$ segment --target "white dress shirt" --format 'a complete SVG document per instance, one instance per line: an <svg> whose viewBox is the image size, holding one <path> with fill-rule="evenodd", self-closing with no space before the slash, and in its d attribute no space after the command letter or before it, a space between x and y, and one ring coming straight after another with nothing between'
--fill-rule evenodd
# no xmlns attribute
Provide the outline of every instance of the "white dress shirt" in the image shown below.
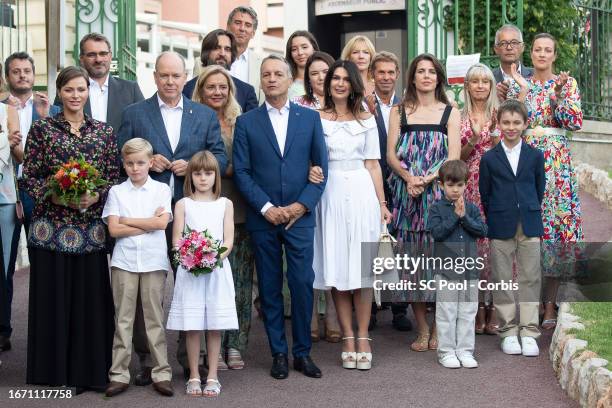
<svg viewBox="0 0 612 408"><path fill-rule="evenodd" d="M231 66L230 71L233 76L244 82L249 82L249 56L250 50L247 48L241 55L237 57L233 64Z"/></svg>
<svg viewBox="0 0 612 408"><path fill-rule="evenodd" d="M500 69L502 73L504 81L508 80L509 81L513 81L513 77L510 75L505 73L505 72L500 65ZM518 63L517 67L517 71L519 75L523 75L521 74L522 70L522 64L520 63Z"/></svg>
<svg viewBox="0 0 612 408"><path fill-rule="evenodd" d="M172 221L171 202L172 194L168 185L154 180L149 176L144 185L140 187L134 186L129 178L121 184L113 186L110 190L103 210L102 219L107 224L109 216L113 216L133 218L152 218L157 208L163 207L165 212L169 213ZM171 270L167 252L165 230L156 230L135 236L118 238L114 247L111 262L112 266L131 272L147 272L163 270L167 271Z"/></svg>
<svg viewBox="0 0 612 408"><path fill-rule="evenodd" d="M96 80L90 78L89 100L90 102L91 111L93 119L103 122L107 122L108 94L108 89L109 75L107 75L105 82L101 87Z"/></svg>
<svg viewBox="0 0 612 408"><path fill-rule="evenodd" d="M507 147L503 140L501 141L503 149L510 164L513 172L516 177L517 171L519 161L522 142L523 141L519 140L518 144L512 148Z"/></svg>
<svg viewBox="0 0 612 408"><path fill-rule="evenodd" d="M288 99L284 106L278 109L269 104L267 101L265 102L267 110L276 138L282 156L286 141L290 107ZM269 202L262 207L261 212L265 216L265 212L274 205Z"/></svg>
<svg viewBox="0 0 612 408"><path fill-rule="evenodd" d="M21 147L25 148L27 137L32 123L33 107L33 94L26 102L22 107L21 103L17 109L19 118L20 129L21 137L22 135ZM21 163L18 167L18 178L21 178L22 174L22 167Z"/></svg>
<svg viewBox="0 0 612 408"><path fill-rule="evenodd" d="M392 94L389 104L384 103L379 97L375 92L375 94L376 98L380 107L383 118L384 123L387 134L388 134L389 126L389 120L390 114L393 104L394 96L395 98L395 93Z"/></svg>
<svg viewBox="0 0 612 408"><path fill-rule="evenodd" d="M179 142L182 121L183 107L183 99L182 95L176 107L170 107L157 95L159 106L166 131L172 150L174 153ZM172 173L169 184L171 191L174 191L174 175Z"/></svg>

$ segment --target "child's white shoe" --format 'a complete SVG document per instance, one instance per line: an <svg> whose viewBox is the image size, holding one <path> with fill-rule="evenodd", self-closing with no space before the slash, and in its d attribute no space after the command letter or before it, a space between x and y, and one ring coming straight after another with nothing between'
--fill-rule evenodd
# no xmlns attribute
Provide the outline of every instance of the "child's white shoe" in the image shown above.
<svg viewBox="0 0 612 408"><path fill-rule="evenodd" d="M521 346L518 340L518 336L508 336L503 338L501 344L502 351L506 354L513 355L521 354L522 352Z"/></svg>
<svg viewBox="0 0 612 408"><path fill-rule="evenodd" d="M462 367L460 362L456 356L452 354L449 354L439 359L439 363L444 367L453 369Z"/></svg>
<svg viewBox="0 0 612 408"><path fill-rule="evenodd" d="M522 346L522 353L525 357L526 356L534 357L539 355L539 349L536 341L535 338L531 337L523 337L521 338Z"/></svg>
<svg viewBox="0 0 612 408"><path fill-rule="evenodd" d="M471 354L467 354L458 355L457 357L463 367L468 368L475 368L479 367L477 362Z"/></svg>

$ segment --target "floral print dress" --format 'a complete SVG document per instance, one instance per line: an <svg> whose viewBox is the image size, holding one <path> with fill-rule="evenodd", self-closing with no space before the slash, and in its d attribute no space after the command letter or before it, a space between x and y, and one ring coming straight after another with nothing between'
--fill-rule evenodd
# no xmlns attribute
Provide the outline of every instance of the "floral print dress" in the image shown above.
<svg viewBox="0 0 612 408"><path fill-rule="evenodd" d="M528 79L528 91L525 102L528 112L528 128L534 130L524 137L525 142L543 152L545 160L546 185L542 207L542 213L544 226L543 245L543 273L547 276L563 277L573 273L573 262L580 257L580 246L574 243L584 241L578 183L572 162L568 134L562 130L573 131L581 129L583 118L579 91L576 80L570 77L562 89L561 98L557 100L554 90L556 77L545 82L532 78ZM508 93L508 98L517 98L520 88L514 81ZM560 129L557 132L546 128Z"/></svg>

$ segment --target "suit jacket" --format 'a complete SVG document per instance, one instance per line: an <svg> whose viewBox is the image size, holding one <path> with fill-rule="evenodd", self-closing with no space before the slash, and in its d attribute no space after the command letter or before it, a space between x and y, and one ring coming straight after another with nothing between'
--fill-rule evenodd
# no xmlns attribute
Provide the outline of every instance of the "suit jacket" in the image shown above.
<svg viewBox="0 0 612 408"><path fill-rule="evenodd" d="M544 232L541 211L545 185L544 157L542 152L522 142L516 177L504 152L502 142L484 154L480 163L479 189L489 231L488 237L494 239L509 239L515 236L520 221L524 234L529 237L542 236Z"/></svg>
<svg viewBox="0 0 612 408"><path fill-rule="evenodd" d="M308 174L311 163L322 167L326 180L328 159L319 113L290 102L290 108L285 147L282 155L265 104L249 112L238 117L235 128L233 150L234 179L238 188L247 202L247 228L251 231L273 229L274 225L268 222L260 212L268 201L276 206L286 206L298 201L307 208L307 212L291 227L315 227L315 209L326 183L314 184L308 182Z"/></svg>
<svg viewBox="0 0 612 408"><path fill-rule="evenodd" d="M533 68L526 67L521 61L520 64L520 69L521 75L526 79L530 79L533 74ZM504 79L501 67L497 67L492 70L496 81L496 83L502 82Z"/></svg>
<svg viewBox="0 0 612 408"><path fill-rule="evenodd" d="M108 92L108 97L106 122L117 132L121 123L123 110L128 106L137 102L143 101L144 97L137 83L137 82L114 77L112 75L109 77ZM88 99L84 108L85 113L92 117L90 101ZM54 103L56 105L62 107L62 101L56 96Z"/></svg>
<svg viewBox="0 0 612 408"><path fill-rule="evenodd" d="M183 110L179 141L174 152L172 150L160 110L156 93L153 97L129 106L124 110L123 119L117 135L119 151L128 139L139 137L144 138L152 144L154 153L162 155L172 162L176 160L184 160L189 161L194 154L202 150L209 150L217 158L223 175L227 166L227 159L224 145L221 138L220 127L216 114L213 110L201 104L193 102L187 98L183 98ZM183 189L184 177L175 176L173 198L177 200L183 197ZM171 173L170 169L160 173L151 171L150 176L155 180L169 184Z"/></svg>
<svg viewBox="0 0 612 408"><path fill-rule="evenodd" d="M56 116L60 111L61 113L61 108L57 106L53 105L49 105L49 116L52 117ZM33 105L32 110L32 123L37 120L41 118ZM5 100L0 101L1 103L6 104L8 103L8 98L4 99Z"/></svg>
<svg viewBox="0 0 612 408"><path fill-rule="evenodd" d="M236 99L241 108L243 113L250 111L258 106L258 102L254 87L249 84L238 79L232 76L233 81L236 89ZM192 98L193 93L198 77L196 76L186 83L183 89L183 95L190 99Z"/></svg>
<svg viewBox="0 0 612 408"><path fill-rule="evenodd" d="M377 99L376 102L376 115L375 117L377 125L379 138L380 153L381 157L379 161L382 172L386 201L390 201L390 191L388 185L387 179L389 175L390 171L389 167L386 160L387 140L387 134L381 109ZM392 101L393 106L401 102L395 94Z"/></svg>

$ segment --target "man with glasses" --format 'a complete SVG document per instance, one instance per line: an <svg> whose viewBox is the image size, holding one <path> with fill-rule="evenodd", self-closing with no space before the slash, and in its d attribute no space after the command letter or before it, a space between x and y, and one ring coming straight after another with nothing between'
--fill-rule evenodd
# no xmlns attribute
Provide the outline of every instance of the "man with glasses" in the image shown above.
<svg viewBox="0 0 612 408"><path fill-rule="evenodd" d="M512 77L511 72L511 65L516 63L518 72L525 78L530 78L533 74L533 69L524 66L520 60L524 49L524 45L522 33L519 28L511 24L505 24L497 30L495 37L494 51L499 58L500 66L494 69L493 73L497 83L497 90L499 99L503 101L506 97L510 81Z"/></svg>
<svg viewBox="0 0 612 408"><path fill-rule="evenodd" d="M121 116L125 107L134 103L145 100L137 82L117 78L110 75L110 69L112 58L112 54L110 42L104 35L97 33L89 33L80 40L80 65L88 72L90 79L89 98L85 106L85 113L97 120L108 123L117 132L121 123ZM60 106L60 102L56 97L55 104Z"/></svg>

